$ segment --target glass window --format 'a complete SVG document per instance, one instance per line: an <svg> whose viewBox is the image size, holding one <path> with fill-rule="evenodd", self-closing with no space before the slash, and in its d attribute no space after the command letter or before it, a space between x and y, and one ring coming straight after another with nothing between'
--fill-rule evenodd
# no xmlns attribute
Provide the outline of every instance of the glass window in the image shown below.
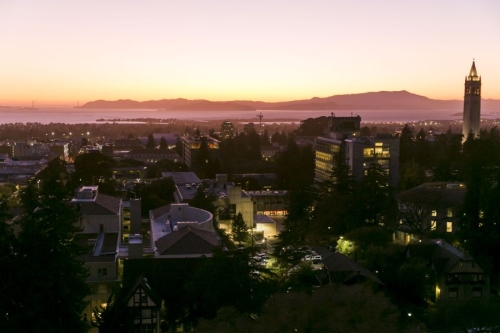
<svg viewBox="0 0 500 333"><path fill-rule="evenodd" d="M480 287L474 287L472 291L472 297L477 298L483 297L482 296L482 288Z"/></svg>
<svg viewBox="0 0 500 333"><path fill-rule="evenodd" d="M431 220L431 230L436 230L437 224L438 223L434 220Z"/></svg>
<svg viewBox="0 0 500 333"><path fill-rule="evenodd" d="M453 230L453 223L451 222L447 222L446 227L446 231L448 232L452 232Z"/></svg>
<svg viewBox="0 0 500 333"><path fill-rule="evenodd" d="M437 211L436 210L432 210L431 215L432 216L434 217L437 216Z"/></svg>
<svg viewBox="0 0 500 333"><path fill-rule="evenodd" d="M447 211L447 217L453 217L453 210L450 208L448 208Z"/></svg>

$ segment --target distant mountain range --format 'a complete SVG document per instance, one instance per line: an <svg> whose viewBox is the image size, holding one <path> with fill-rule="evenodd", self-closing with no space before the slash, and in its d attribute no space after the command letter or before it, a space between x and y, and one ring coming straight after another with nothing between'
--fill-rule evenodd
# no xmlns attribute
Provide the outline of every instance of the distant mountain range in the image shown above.
<svg viewBox="0 0 500 333"><path fill-rule="evenodd" d="M384 91L355 94L337 95L323 98L315 97L310 99L280 102L242 101L217 101L177 99L169 99L145 101L124 100L110 101L100 100L89 102L78 108L85 109L151 109L185 111L241 111L264 110L358 110L438 110L461 111L463 107L463 100L437 100L414 94L403 90L404 91ZM482 99L482 111L500 112L500 100Z"/></svg>

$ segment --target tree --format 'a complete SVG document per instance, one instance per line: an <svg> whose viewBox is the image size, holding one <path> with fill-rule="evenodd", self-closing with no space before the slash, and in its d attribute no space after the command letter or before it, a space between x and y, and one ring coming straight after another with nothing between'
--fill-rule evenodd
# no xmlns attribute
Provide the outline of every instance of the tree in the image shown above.
<svg viewBox="0 0 500 333"><path fill-rule="evenodd" d="M165 138L165 137L162 136L160 140L159 147L161 149L168 149L168 144Z"/></svg>
<svg viewBox="0 0 500 333"><path fill-rule="evenodd" d="M183 157L184 156L183 151L183 144L182 140L180 136L177 136L176 143L176 145L174 149L177 154L181 157Z"/></svg>
<svg viewBox="0 0 500 333"><path fill-rule="evenodd" d="M110 157L100 153L85 153L77 156L74 161L75 171L72 176L74 185L78 185L82 184L89 185L96 185L100 181L106 181L110 179L112 175L111 168L117 163Z"/></svg>
<svg viewBox="0 0 500 333"><path fill-rule="evenodd" d="M170 178L163 178L152 181L150 184L136 184L134 191L137 197L141 198L141 212L142 216L146 217L149 215L149 211L160 207L168 204L174 201L174 197L175 185L174 181Z"/></svg>
<svg viewBox="0 0 500 333"><path fill-rule="evenodd" d="M90 291L85 281L87 270L78 258L87 251L76 242L78 229L74 226L78 220L78 214L67 202L67 194L63 189L60 179L45 179L37 196L33 183L29 185L23 197L25 212L21 220L22 229L19 235L19 251L16 275L17 279L16 283L23 286L16 290L13 299L14 308L11 314L18 331L35 332L85 332L87 328L80 317L85 305L84 298Z"/></svg>
<svg viewBox="0 0 500 333"><path fill-rule="evenodd" d="M133 321L134 317L129 315L129 309L123 301L119 290L116 287L108 299L105 307L100 305L94 308L93 312L96 319L96 325L99 329L99 333L127 333L133 331L134 325Z"/></svg>
<svg viewBox="0 0 500 333"><path fill-rule="evenodd" d="M445 332L461 332L465 333L472 332L485 332L500 332L500 319L498 315L500 308L499 300L495 297L491 297L488 299L451 300L441 302L434 310L429 312L428 326L436 331ZM473 331L472 328L478 329Z"/></svg>
<svg viewBox="0 0 500 333"><path fill-rule="evenodd" d="M341 332L349 333L380 332L399 332L399 314L397 309L382 292L374 292L370 287L362 285L345 286L341 285L328 285L320 288L311 294L293 292L276 294L268 298L262 309L261 314L250 321L247 314L238 314L233 311L221 311L219 316L212 323L202 322L203 326L194 332L223 332L227 333L240 332L246 333L255 332L269 333L288 332L322 332L326 333Z"/></svg>
<svg viewBox="0 0 500 333"><path fill-rule="evenodd" d="M156 147L156 145L155 140L153 134L149 134L148 139L146 144L146 148L147 148L151 149Z"/></svg>
<svg viewBox="0 0 500 333"><path fill-rule="evenodd" d="M412 233L417 235L421 239L428 238L432 229L438 229L441 224L445 222L445 217L435 217L435 226L427 220L431 218L433 211L449 208L448 206L444 201L443 193L434 189L423 186L419 186L399 194L399 218L402 222Z"/></svg>
<svg viewBox="0 0 500 333"><path fill-rule="evenodd" d="M331 236L337 236L345 234L349 230L366 225L358 208L357 185L355 178L351 174L349 165L346 163L344 154L342 152L334 156L334 166L330 178L318 184L318 192L313 215L314 224L310 228L314 234L316 239L330 241Z"/></svg>
<svg viewBox="0 0 500 333"><path fill-rule="evenodd" d="M248 239L249 235L248 228L246 223L244 220L241 212L237 212L239 213L233 218L231 225L231 234L234 242L238 242L240 244Z"/></svg>
<svg viewBox="0 0 500 333"><path fill-rule="evenodd" d="M364 220L366 225L374 225L389 226L396 221L397 211L397 204L392 190L388 184L389 179L385 170L378 164L371 164L366 171L366 173L358 187L357 191L357 195L360 211L360 218Z"/></svg>
<svg viewBox="0 0 500 333"><path fill-rule="evenodd" d="M195 169L200 178L204 179L208 178L208 172L209 164L212 158L208 145L206 138L201 140L200 148L198 150L195 156L195 162L194 160Z"/></svg>
<svg viewBox="0 0 500 333"><path fill-rule="evenodd" d="M15 331L15 327L7 314L12 311L12 302L14 294L13 291L16 290L16 280L13 276L17 270L15 266L15 261L18 249L17 240L10 222L11 216L8 212L8 199L5 195L0 198L0 270L3 274L0 274L0 292L2 296L0 300L0 328L6 331Z"/></svg>

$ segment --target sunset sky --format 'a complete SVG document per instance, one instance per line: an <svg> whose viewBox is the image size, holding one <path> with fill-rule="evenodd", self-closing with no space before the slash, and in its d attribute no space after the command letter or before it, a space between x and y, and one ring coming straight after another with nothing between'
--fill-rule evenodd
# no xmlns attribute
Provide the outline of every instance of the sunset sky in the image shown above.
<svg viewBox="0 0 500 333"><path fill-rule="evenodd" d="M228 0L157 0L87 0L83 1L53 0L0 0L0 105L30 105L32 100L40 106L53 104L72 105L98 99L125 99L146 100L168 98L223 100L246 99L276 101L385 90L405 90L436 99L462 99L464 78L468 74L473 57L483 84L482 97L500 99L500 0L428 0L412 1L390 0L341 1L333 0L254 0L250 1Z"/></svg>

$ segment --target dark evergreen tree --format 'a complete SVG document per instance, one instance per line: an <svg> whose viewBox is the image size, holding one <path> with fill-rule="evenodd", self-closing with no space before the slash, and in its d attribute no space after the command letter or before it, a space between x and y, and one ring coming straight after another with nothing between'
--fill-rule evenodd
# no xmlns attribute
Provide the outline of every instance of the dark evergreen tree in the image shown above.
<svg viewBox="0 0 500 333"><path fill-rule="evenodd" d="M241 212L237 212L239 213L236 215L232 221L231 226L231 233L233 241L238 243L239 244L246 241L249 237L249 234L247 225L243 218Z"/></svg>
<svg viewBox="0 0 500 333"><path fill-rule="evenodd" d="M17 240L14 234L12 217L8 212L8 199L5 195L0 198L0 272L0 292L2 296L0 299L0 330L7 332L13 332L17 329L10 315L17 305L12 306L15 299L15 292L21 287L17 283L16 273L18 272L18 267L16 267L16 257L18 253L18 247Z"/></svg>
<svg viewBox="0 0 500 333"><path fill-rule="evenodd" d="M197 174L201 179L205 179L209 177L209 165L212 160L212 157L206 140L201 140L200 147L196 153L195 158L195 169Z"/></svg>
<svg viewBox="0 0 500 333"><path fill-rule="evenodd" d="M389 178L385 170L378 164L371 164L368 168L364 177L359 185L356 195L361 218L368 225L378 225L388 227L395 224L397 213L397 203L392 190L388 184Z"/></svg>
<svg viewBox="0 0 500 333"><path fill-rule="evenodd" d="M266 128L262 134L260 136L261 139L260 144L262 146L268 146L270 143L270 139L269 134L267 128Z"/></svg>
<svg viewBox="0 0 500 333"><path fill-rule="evenodd" d="M182 140L180 136L178 136L176 140L175 152L181 157L185 156L184 155L184 152Z"/></svg>
<svg viewBox="0 0 500 333"><path fill-rule="evenodd" d="M329 179L320 183L318 189L317 200L314 211L313 223L310 229L316 239L327 240L329 241L332 236L337 236L342 235L352 229L363 226L364 222L358 208L358 200L355 195L357 183L350 171L350 167L345 160L345 156L342 152L334 156L334 166L331 175Z"/></svg>
<svg viewBox="0 0 500 333"><path fill-rule="evenodd" d="M150 148L151 149L156 147L155 139L154 138L153 134L149 134L148 139L146 144L146 148Z"/></svg>
<svg viewBox="0 0 500 333"><path fill-rule="evenodd" d="M161 149L168 149L168 144L165 138L166 137L161 137L159 145L160 150Z"/></svg>
<svg viewBox="0 0 500 333"><path fill-rule="evenodd" d="M75 171L72 175L73 185L75 187L82 184L87 185L95 185L102 181L107 181L111 179L112 175L111 168L117 163L110 157L100 153L85 153L77 156L74 161Z"/></svg>
<svg viewBox="0 0 500 333"><path fill-rule="evenodd" d="M77 230L76 224L79 218L77 213L68 203L68 198L59 179L44 179L38 196L32 196L36 191L32 188L27 191L23 197L25 212L21 221L22 230L19 234L19 245L18 268L24 271L17 271L18 283L24 287L17 290L14 299L15 308L10 314L16 323L18 331L27 332L86 332L86 327L80 316L85 306L84 297L89 294L89 286L84 282L88 272L78 258L86 251L77 242ZM32 210L34 200L38 200L36 208ZM31 184L28 188L35 186Z"/></svg>

